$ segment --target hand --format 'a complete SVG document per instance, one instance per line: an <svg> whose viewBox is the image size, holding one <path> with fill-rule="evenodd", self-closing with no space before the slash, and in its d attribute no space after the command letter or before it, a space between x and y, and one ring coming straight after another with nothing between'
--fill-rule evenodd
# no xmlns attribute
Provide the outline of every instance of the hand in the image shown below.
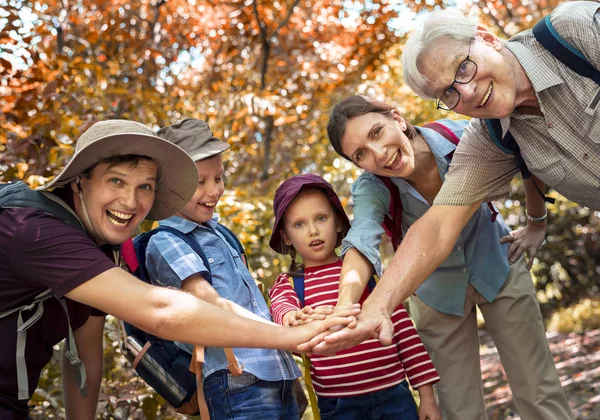
<svg viewBox="0 0 600 420"><path fill-rule="evenodd" d="M361 311L359 303L337 308L335 312L328 316L323 320L317 320L304 325L299 326L293 329L283 329L285 333L290 335L293 343L292 351L296 351L301 353L310 351L316 345L322 341L327 334L326 331L332 327L338 325L354 327L356 324L356 317Z"/></svg>
<svg viewBox="0 0 600 420"><path fill-rule="evenodd" d="M428 384L418 388L419 395L420 399L419 410L419 420L441 420L442 418L437 402L435 398L432 385Z"/></svg>
<svg viewBox="0 0 600 420"><path fill-rule="evenodd" d="M531 269L537 251L544 242L546 233L546 223L529 223L526 227L522 227L501 238L500 241L502 244L512 242L508 250L508 259L511 264L517 261L520 256L525 252L528 259L527 269Z"/></svg>
<svg viewBox="0 0 600 420"><path fill-rule="evenodd" d="M287 319L285 326L294 327L308 323L317 320L324 320L326 317L334 312L334 307L331 305L324 305L313 309L311 306L306 306L300 310L295 311L291 312L289 317Z"/></svg>
<svg viewBox="0 0 600 420"><path fill-rule="evenodd" d="M330 334L326 334L318 343L312 341L308 343L311 348L313 353L331 355L344 349L355 346L368 339L372 338L379 339L383 346L392 344L393 326L390 317L383 309L379 308L367 299L360 313L355 327L350 326L336 332Z"/></svg>

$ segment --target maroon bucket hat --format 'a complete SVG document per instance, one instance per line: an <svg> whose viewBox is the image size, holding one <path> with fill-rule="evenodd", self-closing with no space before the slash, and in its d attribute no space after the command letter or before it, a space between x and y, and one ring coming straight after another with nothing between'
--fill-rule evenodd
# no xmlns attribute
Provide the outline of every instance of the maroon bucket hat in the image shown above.
<svg viewBox="0 0 600 420"><path fill-rule="evenodd" d="M290 204L302 189L307 188L314 188L323 191L336 212L339 215L342 226L342 233L344 237L350 229L350 222L337 195L330 184L321 177L313 174L304 174L290 178L282 183L278 188L275 193L273 208L275 216L275 220L269 244L272 249L279 253L284 254L280 223L285 212Z"/></svg>

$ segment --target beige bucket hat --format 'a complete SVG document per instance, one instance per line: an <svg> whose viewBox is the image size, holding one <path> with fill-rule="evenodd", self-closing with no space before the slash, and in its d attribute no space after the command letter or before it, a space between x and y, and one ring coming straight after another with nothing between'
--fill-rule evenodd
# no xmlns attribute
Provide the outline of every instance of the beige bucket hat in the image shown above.
<svg viewBox="0 0 600 420"><path fill-rule="evenodd" d="M188 153L195 162L207 159L221 153L230 148L230 145L214 136L208 124L204 121L192 118L188 118L171 125L158 130L157 135L162 138L169 141L178 146Z"/></svg>
<svg viewBox="0 0 600 420"><path fill-rule="evenodd" d="M105 120L97 123L90 127L77 141L74 155L66 166L52 181L38 189L43 190L61 186L68 184L87 169L102 160L110 157L126 155L139 155L151 158L158 165L158 181L154 203L146 219L151 220L161 220L169 217L185 206L196 190L198 179L198 173L195 163L186 152L176 145L157 136L153 130L140 123L126 120Z"/></svg>

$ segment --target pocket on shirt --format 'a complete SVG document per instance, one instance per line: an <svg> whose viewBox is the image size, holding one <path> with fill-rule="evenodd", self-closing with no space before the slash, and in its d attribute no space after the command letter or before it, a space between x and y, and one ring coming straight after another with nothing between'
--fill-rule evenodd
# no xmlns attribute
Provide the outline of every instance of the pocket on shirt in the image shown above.
<svg viewBox="0 0 600 420"><path fill-rule="evenodd" d="M532 169L532 171L546 186L555 188L558 185L563 181L565 177L565 173L564 168L560 160L558 160L538 169Z"/></svg>
<svg viewBox="0 0 600 420"><path fill-rule="evenodd" d="M210 268L212 272L213 268L221 265L225 263L225 258L223 254L218 252L215 252L211 253L206 253L207 260L206 261L210 267Z"/></svg>

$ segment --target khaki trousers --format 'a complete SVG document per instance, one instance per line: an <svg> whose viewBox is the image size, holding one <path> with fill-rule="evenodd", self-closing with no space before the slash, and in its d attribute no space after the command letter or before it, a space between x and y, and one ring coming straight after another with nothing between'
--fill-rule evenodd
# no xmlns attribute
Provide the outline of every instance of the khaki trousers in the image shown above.
<svg viewBox="0 0 600 420"><path fill-rule="evenodd" d="M469 284L462 317L444 314L426 306L417 296L412 296L410 302L411 315L421 338L442 380L435 385L443 420L480 420L488 418L484 401L475 305L479 306L485 320L486 326L496 346L510 386L517 411L523 420L573 419L557 373L545 334L544 325L530 274L522 257L511 266L509 275L501 291L495 300L489 303Z"/></svg>

